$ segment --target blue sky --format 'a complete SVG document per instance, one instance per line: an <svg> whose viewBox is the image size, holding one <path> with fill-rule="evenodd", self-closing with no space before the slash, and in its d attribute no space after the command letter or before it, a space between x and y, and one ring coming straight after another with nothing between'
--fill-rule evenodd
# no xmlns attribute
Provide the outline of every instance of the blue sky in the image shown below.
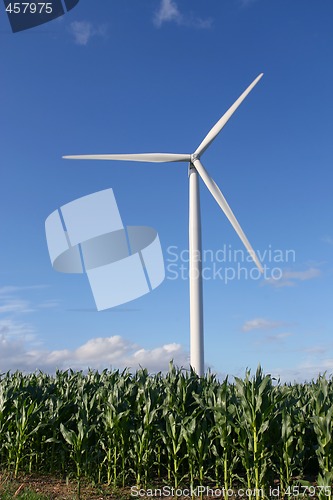
<svg viewBox="0 0 333 500"><path fill-rule="evenodd" d="M154 151L192 153L212 126L260 72L265 75L201 159L203 163L222 190L253 247L262 255L267 279L257 279L252 263L233 258L231 262L223 262L222 250L242 251L242 243L205 187L201 185L204 262L205 363L220 375L244 375L246 367L254 370L259 362L265 371L286 380L306 380L333 369L332 293L333 265L332 143L333 33L333 4L328 0L319 2L299 0L154 0L84 1L64 16L37 28L12 34L2 4L0 11L1 125L0 246L0 370L51 370L58 368L137 368L140 363L151 371L165 370L171 357L178 365L188 366L189 350L188 280L181 277L179 266L185 265L188 242L188 180L186 164L140 164L117 162L71 162L61 159L64 154L123 153ZM86 276L56 273L51 267L44 230L45 220L55 209L82 196L112 187L125 225L149 225L158 231L165 259L166 279L155 291L115 309L97 313Z"/></svg>

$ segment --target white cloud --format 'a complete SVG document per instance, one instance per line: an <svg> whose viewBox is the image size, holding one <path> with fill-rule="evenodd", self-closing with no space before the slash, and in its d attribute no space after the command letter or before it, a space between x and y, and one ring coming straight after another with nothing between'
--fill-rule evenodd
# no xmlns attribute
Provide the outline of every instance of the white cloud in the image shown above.
<svg viewBox="0 0 333 500"><path fill-rule="evenodd" d="M283 325L283 323L282 322L270 321L263 318L257 318L250 320L246 321L242 327L242 331L246 332L254 330L269 330L277 328Z"/></svg>
<svg viewBox="0 0 333 500"><path fill-rule="evenodd" d="M180 12L179 8L174 0L162 0L158 9L155 13L153 21L156 27L160 27L163 23L168 22L173 22L179 25L187 26L196 28L201 29L206 29L211 27L212 23L212 19L203 19L192 14L186 16Z"/></svg>
<svg viewBox="0 0 333 500"><path fill-rule="evenodd" d="M182 16L176 4L173 0L162 0L159 8L157 12L155 13L154 22L156 26L161 26L165 22L169 22L173 21L181 25Z"/></svg>
<svg viewBox="0 0 333 500"><path fill-rule="evenodd" d="M149 369L154 372L163 371L167 371L169 363L173 358L175 366L189 366L189 362L188 357L183 350L180 344L173 343L171 344L166 344L160 347L155 348L151 350L141 349L137 350L133 355L131 359L128 360L130 367L134 361L135 366L140 366L147 367L147 363L149 359Z"/></svg>
<svg viewBox="0 0 333 500"><path fill-rule="evenodd" d="M330 245L333 245L333 238L330 236L326 235L326 236L322 238L322 240L325 244L326 243Z"/></svg>
<svg viewBox="0 0 333 500"><path fill-rule="evenodd" d="M121 359L127 355L129 348L135 348L135 346L131 346L123 339L119 336L116 335L106 338L101 337L92 339L77 349L74 354L74 357L80 361L97 362L104 359L104 362L111 363Z"/></svg>
<svg viewBox="0 0 333 500"><path fill-rule="evenodd" d="M296 367L291 369L279 368L273 369L271 372L272 376L278 379L283 383L287 382L288 383L299 382L301 383L307 381L316 380L320 374L324 374L326 372L326 376L330 376L333 371L333 358L325 358L317 361L310 360L302 362L295 366Z"/></svg>
<svg viewBox="0 0 333 500"><path fill-rule="evenodd" d="M297 271L291 272L293 271L285 272L284 274L284 278L288 280L289 279L291 279L303 281L309 280L317 277L320 276L321 272L319 269L315 268L310 268L310 269L303 271Z"/></svg>
<svg viewBox="0 0 333 500"><path fill-rule="evenodd" d="M25 300L17 299L7 299L4 304L0 305L0 314L7 313L29 313L34 311L29 304L29 302Z"/></svg>
<svg viewBox="0 0 333 500"><path fill-rule="evenodd" d="M83 370L89 368L100 370L107 368L129 368L134 371L141 366L152 372L167 371L171 359L173 359L176 366L188 366L188 356L180 344L167 344L151 349L145 349L117 335L104 338L100 337L91 339L75 349L49 350L35 347L31 342L35 338L30 334L34 331L27 325L13 322L0 326L0 372L9 370L13 371L17 370L28 371L41 370L53 373L57 368L64 370L71 368L75 370Z"/></svg>
<svg viewBox="0 0 333 500"><path fill-rule="evenodd" d="M172 343L154 347L149 350L118 335L103 337L93 338L73 349L48 350L39 344L34 330L29 324L12 320L0 320L0 372L19 370L25 372L32 372L36 370L41 370L48 373L54 373L57 368L64 370L71 368L75 370L96 369L100 371L105 368L121 369L128 368L134 371L141 366L147 368L150 373L164 372L168 371L169 361L173 358L175 366L188 368L189 364L188 354L180 344ZM319 373L326 371L330 374L333 370L333 359L327 348L323 349L314 348L303 351L306 357L298 356L298 361L292 369L272 368L268 371L275 377L287 382L310 380L317 377ZM278 323L260 319L245 323L260 326L266 325L272 328ZM281 341L289 336L288 332L270 336L272 341Z"/></svg>
<svg viewBox="0 0 333 500"><path fill-rule="evenodd" d="M277 288L286 287L291 287L296 285L298 281L307 281L319 277L321 274L321 270L315 267L311 267L307 269L302 271L292 271L288 270L282 271L282 276L278 279L270 278L265 280L263 284L268 284L273 286Z"/></svg>
<svg viewBox="0 0 333 500"><path fill-rule="evenodd" d="M95 27L91 22L85 21L74 21L70 24L69 31L73 35L75 43L82 46L86 46L92 37L97 36L101 36L105 38L107 33L106 25L102 25Z"/></svg>
<svg viewBox="0 0 333 500"><path fill-rule="evenodd" d="M18 315L35 312L40 309L49 308L53 308L57 306L58 302L54 300L48 300L50 299L43 300L38 304L33 305L31 300L22 299L19 295L22 292L40 290L47 288L45 285L34 285L30 286L6 286L0 287L0 315L8 315L12 317Z"/></svg>
<svg viewBox="0 0 333 500"><path fill-rule="evenodd" d="M316 345L311 347L303 349L303 352L311 354L323 354L327 352L327 346L324 346Z"/></svg>
<svg viewBox="0 0 333 500"><path fill-rule="evenodd" d="M10 318L0 319L0 340L7 343L8 338L17 337L23 340L29 339L33 336L35 332L32 326L26 323L22 322L16 321ZM0 357L2 354L0 352Z"/></svg>
<svg viewBox="0 0 333 500"><path fill-rule="evenodd" d="M289 337L292 336L292 333L286 332L282 332L284 333L280 333L273 335L269 335L266 340L269 342L280 342Z"/></svg>
<svg viewBox="0 0 333 500"><path fill-rule="evenodd" d="M252 4L258 0L240 0L241 6L246 7Z"/></svg>
<svg viewBox="0 0 333 500"><path fill-rule="evenodd" d="M0 287L0 298L12 297L14 293L21 292L21 291L34 290L44 289L48 287L47 285L36 285L20 286L16 286L6 285L8 286L4 286Z"/></svg>
<svg viewBox="0 0 333 500"><path fill-rule="evenodd" d="M28 301L17 296L24 291L34 289L45 288L40 286L23 287L13 286L2 286L0 290L0 373L9 370L13 371L18 370L29 372L39 369L48 372L54 372L57 368L65 370L70 368L79 370L90 368L101 370L105 368L128 368L135 370L141 366L145 367L150 371L166 371L172 358L177 366L188 366L188 356L180 344L168 344L148 349L133 343L118 335L103 337L93 338L74 349L51 350L44 348L37 336L34 327L30 324L21 320L24 313L29 313L43 309L58 306L57 301L45 298L38 304L38 297L29 297Z"/></svg>

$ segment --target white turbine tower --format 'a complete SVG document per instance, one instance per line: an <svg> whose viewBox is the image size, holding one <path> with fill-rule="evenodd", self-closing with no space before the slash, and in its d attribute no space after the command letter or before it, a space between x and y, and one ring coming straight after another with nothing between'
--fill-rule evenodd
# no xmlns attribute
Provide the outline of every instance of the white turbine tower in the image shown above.
<svg viewBox="0 0 333 500"><path fill-rule="evenodd" d="M210 145L242 102L258 82L264 74L260 74L249 86L212 128L195 151L191 154L151 153L129 154L109 154L87 155L63 156L67 159L112 160L118 160L161 163L166 162L189 162L189 246L190 278L190 364L199 376L204 375L204 354L203 321L202 274L202 260L200 203L199 192L199 175L230 222L251 256L260 271L264 271L254 251L227 202L219 188L200 161L201 156Z"/></svg>

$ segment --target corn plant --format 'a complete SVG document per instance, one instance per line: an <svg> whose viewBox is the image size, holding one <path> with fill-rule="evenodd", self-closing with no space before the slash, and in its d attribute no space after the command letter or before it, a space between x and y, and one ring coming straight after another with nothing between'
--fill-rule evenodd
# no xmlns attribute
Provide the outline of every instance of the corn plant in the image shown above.
<svg viewBox="0 0 333 500"><path fill-rule="evenodd" d="M209 457L211 441L209 435L209 420L202 413L199 408L193 415L186 418L183 424L183 431L184 437L187 447L187 453L190 476L190 485L193 489L196 480L200 485L203 485L208 474L210 462L208 458Z"/></svg>
<svg viewBox="0 0 333 500"><path fill-rule="evenodd" d="M7 427L8 423L9 415L8 407L10 406L10 402L9 398L10 392L9 385L10 387L9 374L7 373L5 377L1 376L0 381L0 464L4 461L6 453L5 439Z"/></svg>
<svg viewBox="0 0 333 500"><path fill-rule="evenodd" d="M137 372L136 377L137 392L134 404L132 416L133 420L133 427L131 427L130 455L132 459L132 465L131 469L135 476L136 485L139 486L147 484L149 471L154 461L154 448L152 444L157 431L158 413L160 406L158 402L159 393L155 379L150 380L147 371L142 369Z"/></svg>
<svg viewBox="0 0 333 500"><path fill-rule="evenodd" d="M269 431L271 423L277 415L277 408L278 392L273 388L271 377L263 374L261 367L257 368L256 375L250 378L250 371L247 369L245 380L239 378L235 378L235 386L237 401L234 407L236 418L236 432L238 436L238 443L241 460L246 472L246 485L248 489L253 491L254 495L249 494L249 499L251 500L252 496L259 498L264 496L265 485L269 483L270 460L272 453L269 436Z"/></svg>
<svg viewBox="0 0 333 500"><path fill-rule="evenodd" d="M170 364L169 371L164 382L164 394L162 408L162 418L159 423L159 432L166 456L166 464L168 480L173 476L174 486L176 489L184 477L181 472L181 468L186 457L185 448L185 439L186 435L184 429L185 428L184 421L188 416L189 408L192 408L194 401L192 393L195 387L195 376L191 372L190 378Z"/></svg>
<svg viewBox="0 0 333 500"><path fill-rule="evenodd" d="M314 411L314 415L310 418L317 438L317 443L316 452L318 459L320 469L322 476L324 476L332 472L333 468L333 422L332 424L333 410L332 391L330 382L323 376L320 376L312 389L313 393L313 403L312 407Z"/></svg>
<svg viewBox="0 0 333 500"><path fill-rule="evenodd" d="M163 421L165 425L159 427L159 430L162 442L164 446L167 457L167 470L168 480L172 475L174 482L174 487L178 489L179 482L181 482L180 472L180 468L185 458L184 454L180 454L184 438L183 427L183 419L176 413L165 409L163 416Z"/></svg>
<svg viewBox="0 0 333 500"><path fill-rule="evenodd" d="M91 452L90 439L95 429L95 424L92 417L95 401L95 394L89 400L87 393L82 392L82 399L78 401L78 411L75 416L74 425L75 429L66 428L64 424L60 422L60 430L64 439L70 446L71 451L70 455L76 466L76 475L78 487L78 494L80 497L80 492L81 478L83 474L88 472L91 465L89 462L89 452Z"/></svg>
<svg viewBox="0 0 333 500"><path fill-rule="evenodd" d="M152 375L142 369L134 373L104 370L100 373L90 370L86 373L70 370L49 375L38 372L26 375L19 372L0 374L0 472L18 474L22 471L58 473L77 476L79 489L82 477L97 483L106 482L115 486L126 486L134 481L140 486L156 480L180 487L185 480L193 487L214 481L218 488L221 482L227 491L237 479L251 489L256 500L266 494L266 487L278 479L282 495L299 484L304 484L306 472L316 476L318 485L331 487L333 464L333 381L323 376L314 382L281 386L263 373L260 366L253 377L248 370L244 379L236 378L234 383L218 380L211 373L199 378L193 371L178 370L172 364L168 373ZM328 496L325 489L318 492L320 499Z"/></svg>
<svg viewBox="0 0 333 500"><path fill-rule="evenodd" d="M313 452L316 445L316 437L310 420L311 414L311 408L310 410L312 395L311 384L296 384L293 385L287 402L288 408L294 408L293 419L292 425L293 425L295 436L295 451L294 455L296 472L299 476L303 476L306 470L318 469L318 463L316 456Z"/></svg>
<svg viewBox="0 0 333 500"><path fill-rule="evenodd" d="M214 456L214 470L216 487L220 487L220 479L222 475L225 491L232 488L234 470L238 461L238 455L235 440L236 436L234 419L235 415L234 397L233 386L228 384L227 378L220 384L216 384L216 387L211 388L207 396L207 402L208 408L212 411L213 421L210 432L211 449Z"/></svg>
<svg viewBox="0 0 333 500"><path fill-rule="evenodd" d="M24 457L25 451L29 456L29 452L25 450L27 444L38 431L41 424L38 420L38 416L40 408L36 401L31 401L29 397L25 397L23 396L14 400L13 405L15 412L15 416L11 423L7 435L8 439L8 443L12 448L11 453L14 463L14 476L17 477L20 465Z"/></svg>
<svg viewBox="0 0 333 500"><path fill-rule="evenodd" d="M317 481L317 491L318 499L321 500L331 500L332 498L333 473L333 471L327 471L323 474L318 474Z"/></svg>
<svg viewBox="0 0 333 500"><path fill-rule="evenodd" d="M100 427L99 425L100 445L104 453L103 463L106 463L107 477L107 484L117 484L118 480L119 470L121 477L121 483L123 487L125 486L126 470L126 459L129 447L130 431L131 427L130 422L130 415L132 384L129 374L124 372L121 377L117 371L117 376L109 387L108 393L103 395L103 401L99 408L100 414Z"/></svg>

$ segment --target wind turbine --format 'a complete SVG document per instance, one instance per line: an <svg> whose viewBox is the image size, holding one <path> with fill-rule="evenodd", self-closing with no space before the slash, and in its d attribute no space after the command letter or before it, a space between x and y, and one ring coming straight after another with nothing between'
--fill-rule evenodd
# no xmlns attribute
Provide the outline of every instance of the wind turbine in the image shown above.
<svg viewBox="0 0 333 500"><path fill-rule="evenodd" d="M168 162L189 162L189 248L190 294L190 364L199 376L204 375L204 351L203 318L202 275L202 262L201 223L199 189L199 175L230 222L261 273L263 269L258 258L219 188L202 164L200 158L216 137L239 106L262 77L262 72L247 88L212 128L195 151L191 154L151 153L129 154L107 154L66 156L62 158L71 159L104 160L118 160L159 163Z"/></svg>

